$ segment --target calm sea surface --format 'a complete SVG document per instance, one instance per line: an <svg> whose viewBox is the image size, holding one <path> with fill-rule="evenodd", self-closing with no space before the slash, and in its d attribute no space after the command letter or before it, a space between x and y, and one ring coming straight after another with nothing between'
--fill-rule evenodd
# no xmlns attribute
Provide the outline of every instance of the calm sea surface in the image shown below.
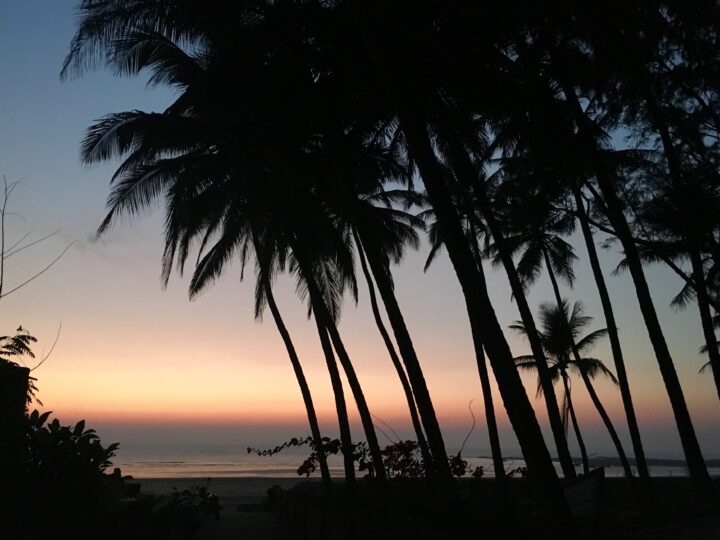
<svg viewBox="0 0 720 540"><path fill-rule="evenodd" d="M247 453L246 448L233 445L122 444L113 461L115 467L120 467L124 475L131 475L137 478L197 478L220 477L275 477L297 478L296 470L307 454L297 450L287 451L266 458ZM492 461L488 458L480 457L489 453L469 452L464 456L472 471L477 466L484 466L485 476L494 476ZM651 474L655 476L686 476L687 472L684 466L663 464L650 466ZM332 475L342 476L342 459L338 456L329 456L329 463ZM506 470L511 470L525 465L521 459L507 459L505 463ZM617 466L606 466L606 476L622 476L622 469ZM709 467L709 471L712 476L720 477L720 467ZM556 463L556 469L560 472L560 465Z"/></svg>

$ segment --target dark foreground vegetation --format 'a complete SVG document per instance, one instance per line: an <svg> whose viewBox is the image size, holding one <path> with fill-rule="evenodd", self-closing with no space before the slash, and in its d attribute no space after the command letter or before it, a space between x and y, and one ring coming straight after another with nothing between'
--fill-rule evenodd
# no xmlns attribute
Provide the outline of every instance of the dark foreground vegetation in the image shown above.
<svg viewBox="0 0 720 540"><path fill-rule="evenodd" d="M116 444L103 448L92 429L84 429L84 423L80 422L73 426L61 426L57 419L48 422L47 413L40 415L35 410L27 419L27 459L12 485L3 484L3 505L0 511L2 538L10 540L88 540L101 538L114 540L137 539L184 540L193 538L196 530L203 521L219 514L220 507L216 497L202 483L192 488L160 495L142 494L141 485L129 477L123 477L119 469L107 472Z"/></svg>
<svg viewBox="0 0 720 540"><path fill-rule="evenodd" d="M277 515L290 539L341 539L362 538L393 539L444 539L461 540L479 538L558 538L557 525L546 521L535 501L532 485L527 479L513 478L508 483L514 506L509 508L498 503L502 498L495 478L460 480L452 497L442 496L421 480L393 480L380 495L372 484L362 482L357 493L349 494L337 485L332 496L324 495L318 482L307 482L290 489L272 488L264 506ZM658 496L656 513L649 514L638 511L636 497L628 480L623 478L607 478L602 485L592 511L575 517L575 530L566 532L567 536L588 539L623 538L675 538L671 531L685 527L691 538L715 538L720 530L720 516L708 517L707 513L697 508L692 499L692 486L687 478L655 478L654 483Z"/></svg>

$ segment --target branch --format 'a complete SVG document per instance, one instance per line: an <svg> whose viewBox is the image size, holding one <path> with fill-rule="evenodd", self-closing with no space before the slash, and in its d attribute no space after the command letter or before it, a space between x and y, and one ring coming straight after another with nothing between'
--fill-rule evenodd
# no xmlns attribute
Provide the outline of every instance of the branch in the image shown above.
<svg viewBox="0 0 720 540"><path fill-rule="evenodd" d="M27 244L20 247L16 249L14 249L23 239L27 237L30 233L25 235L17 242L12 246L8 247L8 252L3 255L3 258L6 260L12 256L22 251L54 236L58 234L62 230L57 228L57 230L47 235Z"/></svg>
<svg viewBox="0 0 720 540"><path fill-rule="evenodd" d="M43 356L40 361L37 365L30 369L30 371L33 371L41 366L50 356L54 350L59 340L60 335L62 327L62 322L60 322L56 336L56 337L48 353Z"/></svg>
<svg viewBox="0 0 720 540"><path fill-rule="evenodd" d="M58 262L75 242L75 240L65 247L61 253L52 261L41 270L31 277L22 283L5 293L0 294L0 299L4 298L10 294L16 291L38 278ZM2 261L0 258L0 265Z"/></svg>

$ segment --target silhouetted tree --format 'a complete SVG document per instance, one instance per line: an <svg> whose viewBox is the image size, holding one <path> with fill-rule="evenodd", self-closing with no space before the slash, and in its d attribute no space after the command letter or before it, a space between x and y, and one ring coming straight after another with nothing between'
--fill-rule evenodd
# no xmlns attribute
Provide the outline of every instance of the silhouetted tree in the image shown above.
<svg viewBox="0 0 720 540"><path fill-rule="evenodd" d="M562 380L564 391L564 417L570 416L582 455L584 472L589 473L589 463L587 453L580 431L571 398L571 387L568 371L572 370L579 374L590 394L596 407L599 402L591 380L601 374L617 384L615 376L596 358L576 356L574 349L579 353L588 349L607 333L606 329L596 330L578 340L579 332L591 322L591 318L584 315L582 303L575 303L571 313L567 301L562 301L559 305L541 304L539 317L542 328L539 332L553 375L553 381ZM521 369L538 370L533 356L515 356L516 365ZM527 336L526 327L519 321L510 327ZM543 391L542 387L538 382L538 395Z"/></svg>

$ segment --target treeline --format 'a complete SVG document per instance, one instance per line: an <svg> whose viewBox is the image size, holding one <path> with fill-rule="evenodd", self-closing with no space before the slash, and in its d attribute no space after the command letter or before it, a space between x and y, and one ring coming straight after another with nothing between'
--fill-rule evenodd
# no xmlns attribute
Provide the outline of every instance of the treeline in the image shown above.
<svg viewBox="0 0 720 540"><path fill-rule="evenodd" d="M370 409L336 323L345 293L357 296L356 259L369 286L375 319L403 388L429 479L449 484L453 476L418 354L394 292L392 267L426 228L433 246L428 264L440 249L446 250L463 293L472 336L498 483L505 482L489 379L494 377L544 512L563 518L569 516L563 491L517 366L536 370L564 476L575 477L565 430L571 410L568 377L574 371L593 397L592 377L612 372L583 353L607 332L632 444L639 486L649 502L653 494L611 300L599 260L595 235L613 239L622 253L670 402L695 493L703 501L715 495L645 273L648 263L667 264L685 284L673 303L699 310L710 368L720 397L720 353L715 332L720 310L720 186L718 180L720 117L719 7L715 1L562 2L552 1L213 0L82 0L78 28L61 74L74 77L102 65L125 77L148 72L150 84L173 87L176 99L162 112L129 111L109 114L88 128L81 157L88 164L122 158L112 179L108 215L99 228L101 234L119 217L160 201L166 209L163 277L191 265L190 295L213 283L232 259L255 268L257 316L269 308L284 342L303 396L323 478L329 487L329 476L310 388L272 292L277 274L291 273L315 323L334 392L347 483L355 480L353 449L341 371L359 411L378 486L386 477ZM575 252L565 238L579 228L602 304L607 329L580 337L589 320L580 305L570 306L560 294L559 281L573 285ZM489 259L505 270L521 320L516 327L527 335L532 355L514 359L489 297L482 263ZM535 319L526 292L544 271L551 279L555 299ZM596 393L593 399L630 475L634 474ZM559 405L554 382L564 383L563 405ZM381 305L391 326L382 325Z"/></svg>

